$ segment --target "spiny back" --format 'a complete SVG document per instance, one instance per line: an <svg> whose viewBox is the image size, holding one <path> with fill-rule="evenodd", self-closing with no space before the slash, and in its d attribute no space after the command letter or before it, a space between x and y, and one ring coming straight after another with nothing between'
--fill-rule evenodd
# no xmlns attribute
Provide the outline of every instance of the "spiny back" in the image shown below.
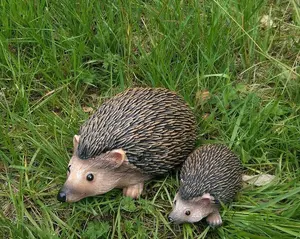
<svg viewBox="0 0 300 239"><path fill-rule="evenodd" d="M210 194L220 201L224 203L231 201L241 186L241 182L242 166L240 161L237 156L224 145L205 145L195 150L183 164L180 176L182 180L179 192L181 196L184 200L189 200L196 197L201 196L206 193Z"/></svg>
<svg viewBox="0 0 300 239"><path fill-rule="evenodd" d="M129 161L144 172L150 174L158 175L163 174L183 162L194 148L196 135L196 124L194 116L191 110L179 96L169 90L160 88L134 88L117 95L104 103L82 126L80 130L80 138L77 155L82 159L92 158L96 156L111 150L121 148L125 151Z"/></svg>

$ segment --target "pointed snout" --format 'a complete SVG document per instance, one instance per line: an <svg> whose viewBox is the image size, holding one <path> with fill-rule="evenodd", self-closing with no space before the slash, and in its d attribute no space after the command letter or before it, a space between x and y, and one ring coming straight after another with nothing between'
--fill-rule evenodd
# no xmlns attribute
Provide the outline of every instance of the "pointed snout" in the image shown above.
<svg viewBox="0 0 300 239"><path fill-rule="evenodd" d="M175 224L181 224L185 221L181 221L183 220L179 217L178 218L178 214L176 212L172 211L173 212L169 213L168 217L167 217L169 222Z"/></svg>
<svg viewBox="0 0 300 239"><path fill-rule="evenodd" d="M57 200L61 202L68 202L70 201L70 197L72 197L72 195L71 191L69 187L65 185L63 185L63 186L59 191L57 195Z"/></svg>
<svg viewBox="0 0 300 239"><path fill-rule="evenodd" d="M168 219L168 221L172 223L174 220L169 214Z"/></svg>
<svg viewBox="0 0 300 239"><path fill-rule="evenodd" d="M66 193L63 188L58 192L57 196L57 200L61 202L66 202Z"/></svg>
<svg viewBox="0 0 300 239"><path fill-rule="evenodd" d="M61 202L66 202L70 203L72 202L76 202L84 198L88 196L84 193L80 193L76 190L75 190L71 187L65 184L59 191L57 195L57 200Z"/></svg>

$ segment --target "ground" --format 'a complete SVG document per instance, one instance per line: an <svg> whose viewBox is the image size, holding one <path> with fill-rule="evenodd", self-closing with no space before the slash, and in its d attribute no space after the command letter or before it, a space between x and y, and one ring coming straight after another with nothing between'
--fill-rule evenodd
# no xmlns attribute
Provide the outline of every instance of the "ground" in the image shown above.
<svg viewBox="0 0 300 239"><path fill-rule="evenodd" d="M0 2L0 118L0 235L5 238L300 238L300 233L300 79L300 9L298 0L237 0L147 1L45 0L33 1L5 0ZM136 201L123 197L121 190L114 190L104 195L87 199L71 204L58 203L56 196L65 179L67 166L72 150L72 136L78 132L79 127L104 100L125 89L134 86L166 87L179 93L188 103L197 117L198 133L198 145L221 142L229 146L241 159L248 176L261 173L275 175L275 180L263 186L246 185L233 203L222 208L223 226L215 229L208 227L205 221L197 224L172 225L167 222L167 216L171 209L172 201L179 184L178 173L148 182L141 198Z"/></svg>

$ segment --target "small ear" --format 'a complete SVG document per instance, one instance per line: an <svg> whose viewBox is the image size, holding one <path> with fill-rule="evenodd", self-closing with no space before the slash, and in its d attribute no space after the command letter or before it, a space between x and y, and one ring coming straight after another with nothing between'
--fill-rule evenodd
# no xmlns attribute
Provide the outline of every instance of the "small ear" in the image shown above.
<svg viewBox="0 0 300 239"><path fill-rule="evenodd" d="M121 166L122 163L127 160L126 154L124 150L120 149L115 149L117 150L113 150L108 153L108 160L112 163L117 167Z"/></svg>
<svg viewBox="0 0 300 239"><path fill-rule="evenodd" d="M210 193L207 193L203 194L201 198L204 199L214 200L214 197L209 194Z"/></svg>
<svg viewBox="0 0 300 239"><path fill-rule="evenodd" d="M207 205L213 202L214 201L214 197L209 194L210 193L207 193L203 194L203 195L192 199L194 202L203 204Z"/></svg>
<svg viewBox="0 0 300 239"><path fill-rule="evenodd" d="M73 145L74 153L76 149L77 149L80 137L80 135L74 135L73 140Z"/></svg>

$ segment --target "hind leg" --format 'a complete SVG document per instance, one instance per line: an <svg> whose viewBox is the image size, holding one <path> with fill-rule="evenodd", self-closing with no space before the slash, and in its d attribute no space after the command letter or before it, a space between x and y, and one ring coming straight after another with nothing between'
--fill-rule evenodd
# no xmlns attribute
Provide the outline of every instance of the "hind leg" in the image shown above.
<svg viewBox="0 0 300 239"><path fill-rule="evenodd" d="M222 219L218 210L215 211L207 216L206 220L209 225L213 227L221 226L222 224Z"/></svg>
<svg viewBox="0 0 300 239"><path fill-rule="evenodd" d="M143 183L134 184L136 185L131 185L127 187L123 188L123 195L126 196L136 199L137 198L140 196L143 190L144 183L142 182Z"/></svg>

